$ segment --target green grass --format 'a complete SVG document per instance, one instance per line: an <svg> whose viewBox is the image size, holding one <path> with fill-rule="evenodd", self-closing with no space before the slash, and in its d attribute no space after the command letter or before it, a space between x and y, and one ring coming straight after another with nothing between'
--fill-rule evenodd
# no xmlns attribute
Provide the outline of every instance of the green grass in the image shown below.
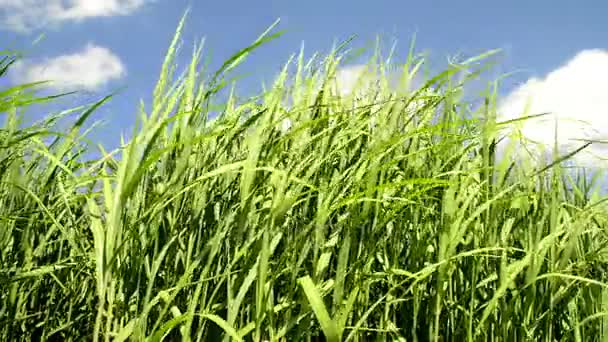
<svg viewBox="0 0 608 342"><path fill-rule="evenodd" d="M291 58L270 89L254 99L237 101L235 91L225 103L215 103L218 93L232 86L230 73L255 49L280 35L270 29L252 45L236 54L215 73L199 73L202 50L197 48L185 73L176 78L174 59L182 21L163 65L151 108L139 108L139 127L119 151L103 152L103 158L82 162L94 147L86 143L85 120L112 97L104 98L94 105L48 116L46 120L26 128L18 124L23 111L32 103L55 100L37 97L34 85L0 89L0 112L6 123L0 134L0 340L112 341L169 340L200 341L378 341L599 341L608 339L607 210L586 181L570 177L556 154L550 165L494 157L502 123L496 122L496 91L490 86L483 105L472 113L462 98L462 85L485 69L483 57L450 66L423 85L420 91L407 91L407 84L425 61L412 53L398 69L402 76L398 92L384 82L355 96L337 97L330 80L346 54L340 45L324 59L304 60L302 53ZM54 132L56 121L70 113L80 113L71 130ZM376 53L369 65L385 76L392 62ZM0 76L4 77L14 57L8 52L0 63ZM290 118L291 128L281 132L281 121ZM210 120L208 112L222 108L216 120Z"/></svg>

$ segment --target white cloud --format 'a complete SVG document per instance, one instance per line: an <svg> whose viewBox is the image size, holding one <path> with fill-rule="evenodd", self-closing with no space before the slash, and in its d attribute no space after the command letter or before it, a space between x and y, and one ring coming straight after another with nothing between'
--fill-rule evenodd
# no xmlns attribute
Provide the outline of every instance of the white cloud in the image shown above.
<svg viewBox="0 0 608 342"><path fill-rule="evenodd" d="M145 2L151 0L0 0L0 27L18 32L26 32L43 27L48 24L55 25L70 21L77 22L88 18L99 17L104 17L130 14L142 6Z"/></svg>
<svg viewBox="0 0 608 342"><path fill-rule="evenodd" d="M586 142L575 139L608 140L608 95L606 83L608 79L608 51L593 49L580 52L564 65L551 72L544 79L532 78L508 95L499 106L499 119L506 120L527 115L551 112L545 116L525 121L519 131L524 138L531 140L539 144L525 144L537 158L540 147L546 147L550 153L555 141L555 122L557 121L557 133L558 147L561 154L572 152ZM590 146L572 159L576 166L589 167L608 166L608 144L597 143ZM501 144L500 151L507 145ZM528 110L524 111L527 105Z"/></svg>
<svg viewBox="0 0 608 342"><path fill-rule="evenodd" d="M395 70L388 69L383 76L378 71L371 69L368 65L360 64L343 66L336 71L336 87L337 93L344 97L354 92L365 92L378 86L378 82L382 79L387 81L389 91L405 91L417 88L421 83L420 77L416 74L410 75L408 89L404 89L400 83L400 74Z"/></svg>
<svg viewBox="0 0 608 342"><path fill-rule="evenodd" d="M330 88L337 94L342 97L348 96L355 91L358 93L367 89L369 89L377 78L370 73L367 65L359 64L352 65L341 67L336 70L334 83L330 84ZM283 133L290 129L292 122L290 118L284 118L280 124L280 129ZM321 82L317 82L315 86L315 93L321 88Z"/></svg>
<svg viewBox="0 0 608 342"><path fill-rule="evenodd" d="M541 78L532 78L502 99L499 105L499 120L508 120L527 115L546 113L551 113L535 119L530 119L522 123L519 131L525 139L533 143L526 143L527 151L532 151L537 158L541 148L547 153L551 153L555 137L555 121L557 120L557 133L559 153L563 155L573 151L585 144L586 140L606 141L606 143L596 142L572 158L575 165L589 168L608 167L608 87L606 83L608 79L608 51L595 49L581 51L561 66ZM366 65L350 65L338 69L336 75L337 92L342 96L350 94L354 91L367 89L375 84L379 77L370 71ZM396 89L396 74L389 72L389 89ZM410 89L416 89L420 84L420 78L414 75ZM516 144L515 153L525 153L526 149ZM508 140L504 140L499 147L499 153L503 152ZM515 124L509 128L517 129Z"/></svg>
<svg viewBox="0 0 608 342"><path fill-rule="evenodd" d="M84 49L76 53L63 55L47 59L38 63L33 63L21 62L15 65L12 76L13 80L19 83L52 80L51 86L57 89L64 90L95 90L103 86L109 82L123 77L126 73L125 67L119 58L106 48L89 43Z"/></svg>
<svg viewBox="0 0 608 342"><path fill-rule="evenodd" d="M370 71L367 65L352 65L339 68L336 72L336 92L342 96L346 96L357 90L365 90L371 88L377 79Z"/></svg>
<svg viewBox="0 0 608 342"><path fill-rule="evenodd" d="M392 70L386 72L381 76L379 70L375 70L366 64L354 64L340 67L335 71L335 78L330 85L331 89L342 98L346 98L353 94L355 98L361 97L367 100L369 97L365 96L365 92L372 91L378 87L381 80L387 80L388 92L412 91L421 85L421 78L416 74L411 74L407 90L400 82L400 74ZM286 132L291 126L291 120L287 118L280 123L280 131ZM421 105L424 100L416 100L411 105L412 110ZM371 125L374 126L377 118L373 117L369 120ZM320 82L316 86L317 91L321 86ZM427 95L432 94L428 90ZM380 103L376 106L382 106Z"/></svg>

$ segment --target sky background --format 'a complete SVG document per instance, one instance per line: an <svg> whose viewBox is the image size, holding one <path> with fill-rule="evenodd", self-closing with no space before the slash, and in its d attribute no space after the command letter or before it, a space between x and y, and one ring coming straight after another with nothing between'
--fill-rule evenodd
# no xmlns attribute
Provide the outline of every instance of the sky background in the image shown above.
<svg viewBox="0 0 608 342"><path fill-rule="evenodd" d="M520 71L503 84L501 108L503 117L520 116L527 96L534 96L533 112L553 111L556 116L587 120L588 126L564 125L559 134L571 138L608 139L608 88L604 84L608 78L607 22L608 2L604 0L589 0L584 2L539 0L535 1L387 1L330 1L285 1L107 0L0 0L0 49L23 49L29 56L12 72L10 80L14 83L50 78L56 80L57 91L77 87L85 92L64 102L68 105L99 98L123 86L128 87L92 118L109 122L94 137L110 148L118 146L120 132L129 132L135 120L137 104L141 98L148 101L158 77L162 61L179 20L187 8L191 9L186 25L179 63L183 67L188 63L193 46L201 38L205 38L204 54L210 54L212 70L233 53L249 44L275 20L281 18L278 29L287 31L284 36L256 51L238 71L250 74L238 84L240 89L251 90L260 85L262 80L271 81L290 55L298 52L303 42L308 56L314 52L328 53L335 42L357 34L353 47L367 47L379 34L388 47L397 38L396 60L405 60L411 39L415 33L417 51L429 53L432 66L440 70L447 57L457 54L472 56L497 47L503 49L500 62L491 75L515 71ZM553 142L553 124L532 123L527 126L527 135L544 143ZM608 157L606 146L594 146L595 153ZM560 143L566 151L577 144L567 139ZM585 157L580 161L597 167L598 163ZM31 45L42 32L46 35L42 41Z"/></svg>

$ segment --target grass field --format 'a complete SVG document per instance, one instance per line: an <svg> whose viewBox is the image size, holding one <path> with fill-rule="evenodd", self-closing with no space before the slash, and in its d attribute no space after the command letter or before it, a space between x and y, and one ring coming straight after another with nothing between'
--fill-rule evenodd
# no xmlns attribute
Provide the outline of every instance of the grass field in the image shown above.
<svg viewBox="0 0 608 342"><path fill-rule="evenodd" d="M199 73L202 50L197 49L183 75L176 77L174 58L182 20L164 63L151 107L138 109L139 125L130 140L97 160L84 160L97 147L86 143L87 118L112 97L104 98L92 106L49 116L43 122L27 127L18 126L22 110L35 103L56 100L36 96L36 84L0 89L0 114L6 122L0 133L0 340L107 341L232 341L608 341L607 210L586 177L577 177L561 165L567 156L555 155L547 165L520 157L514 162L508 149L497 159L496 144L505 125L496 121L496 91L490 87L482 106L471 112L462 97L462 83L484 71L483 57L454 65L428 79L416 92L406 88L423 61L413 54L400 66L401 82L398 92L384 82L350 96L337 96L331 81L343 55L340 46L323 59L304 60L303 54L295 55L277 77L274 86L255 99L216 103L217 93L231 88L230 73L251 51L279 35L269 30L252 45L234 55L217 73ZM55 132L56 121L71 112L79 115L70 130ZM376 54L369 64L386 76L387 59ZM15 57L8 52L0 63L0 75L4 78ZM212 121L207 115L214 110L221 114ZM285 118L291 122L289 129L280 129Z"/></svg>

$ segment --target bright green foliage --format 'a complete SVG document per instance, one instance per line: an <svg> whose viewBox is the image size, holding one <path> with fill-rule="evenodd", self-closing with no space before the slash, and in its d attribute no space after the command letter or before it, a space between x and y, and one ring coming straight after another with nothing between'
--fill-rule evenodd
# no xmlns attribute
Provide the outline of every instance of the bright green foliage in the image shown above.
<svg viewBox="0 0 608 342"><path fill-rule="evenodd" d="M36 98L31 84L0 90L0 115L6 122L0 133L0 340L123 341L312 341L324 335L327 341L405 341L597 341L608 338L607 212L584 179L575 181L558 163L538 166L530 162L512 163L508 157L495 162L496 142L503 124L495 122L495 92L487 92L486 105L471 113L462 97L462 86L486 68L478 63L490 54L451 66L415 91L407 89L424 61L413 54L400 67L400 84L396 91L383 81L377 86L339 98L332 79L345 54L341 44L326 59L305 61L302 53L289 61L270 89L254 100L237 100L234 90L225 104L214 102L221 90L232 84L229 73L259 46L279 36L270 29L207 78L200 66L202 48L195 49L191 64L182 76L174 78L176 47L183 21L168 52L150 109L140 108L139 127L121 149L83 163L86 147L82 128L86 119L110 96L89 107L68 111L81 113L71 130L60 134L52 131L56 121L69 112L57 114L32 127L19 127L20 112L30 104L50 100ZM377 53L369 64L384 81L390 64ZM11 66L12 56L0 60L0 77ZM291 127L281 130L283 119L290 119ZM208 114L219 109L220 115L211 121Z"/></svg>

